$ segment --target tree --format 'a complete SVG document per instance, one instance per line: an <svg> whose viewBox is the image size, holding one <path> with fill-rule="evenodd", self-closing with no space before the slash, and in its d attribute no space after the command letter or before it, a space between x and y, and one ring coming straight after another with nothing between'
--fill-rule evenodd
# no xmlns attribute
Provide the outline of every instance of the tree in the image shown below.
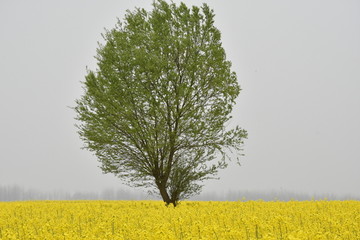
<svg viewBox="0 0 360 240"><path fill-rule="evenodd" d="M89 70L84 83L84 95L76 101L77 118L81 123L77 126L85 148L95 153L104 173L113 173L130 186L152 187L158 191L166 204L177 205L178 201L200 192L203 180L213 178L220 169L225 168L229 159L228 150L239 152L247 135L246 131L237 126L227 131L224 124L231 118L230 114L240 90L235 72L231 71L231 63L226 60L225 52L222 46L220 32L214 25L214 12L205 4L200 7L189 8L183 3L177 5L173 3L169 4L162 0L158 0L153 3L153 11L138 9L132 12L128 11L123 21L119 21L114 29L106 31L103 35L105 43L98 46L97 53L98 70L94 71Z"/></svg>

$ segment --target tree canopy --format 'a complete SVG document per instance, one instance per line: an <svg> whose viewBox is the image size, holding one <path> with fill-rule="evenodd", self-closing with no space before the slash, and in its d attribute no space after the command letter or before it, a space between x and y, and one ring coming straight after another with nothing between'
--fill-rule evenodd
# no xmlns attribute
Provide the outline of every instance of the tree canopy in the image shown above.
<svg viewBox="0 0 360 240"><path fill-rule="evenodd" d="M184 3L178 5L160 0L153 2L153 8L150 12L142 9L127 12L123 21L119 20L114 29L108 30L103 34L105 43L98 46L96 58L98 67L95 71L89 70L84 83L84 95L76 101L76 108L79 133L85 144L85 148L95 153L104 173L113 173L129 185L151 187L157 190L166 203L176 205L178 201L200 192L203 180L215 177L219 169L226 167L228 159L226 154L232 151L239 152L247 135L246 131L237 126L229 130L224 126L231 118L230 114L240 90L236 75L231 69L231 63L227 59L222 45L220 32L214 25L214 12L207 5L187 7Z"/></svg>

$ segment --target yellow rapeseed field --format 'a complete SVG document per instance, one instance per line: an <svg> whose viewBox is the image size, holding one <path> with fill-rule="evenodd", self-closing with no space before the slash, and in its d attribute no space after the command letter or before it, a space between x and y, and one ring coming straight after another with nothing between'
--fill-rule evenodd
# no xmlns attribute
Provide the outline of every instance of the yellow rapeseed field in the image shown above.
<svg viewBox="0 0 360 240"><path fill-rule="evenodd" d="M17 239L61 240L68 239L107 239L111 240L130 239L140 240L151 239L261 239L307 239L311 240L342 239L356 240L360 239L360 201L312 201L268 202L258 201L236 202L211 202L183 201L177 208L165 207L163 202L159 201L30 201L26 202L0 202L0 240Z"/></svg>

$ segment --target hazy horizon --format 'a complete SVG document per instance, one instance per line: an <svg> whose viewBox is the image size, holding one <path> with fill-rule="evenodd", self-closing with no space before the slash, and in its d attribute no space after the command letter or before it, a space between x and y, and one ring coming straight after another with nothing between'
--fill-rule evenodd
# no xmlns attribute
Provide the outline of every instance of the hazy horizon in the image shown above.
<svg viewBox="0 0 360 240"><path fill-rule="evenodd" d="M27 189L23 187L14 185L12 186L0 186L0 201L18 201L41 200L161 200L161 197L157 194L151 193L137 189L131 189L125 190L120 188L114 189L109 188L98 191L74 191L72 192L64 190L41 191L34 189ZM320 194L311 194L281 190L279 191L254 191L240 190L236 191L229 190L225 191L213 191L203 192L199 195L191 197L186 200L195 201L259 201L306 201L329 200L360 200L359 196L350 195Z"/></svg>
<svg viewBox="0 0 360 240"><path fill-rule="evenodd" d="M261 1L206 1L184 0L187 6L198 5L205 1L216 12L215 24L222 33L222 44L237 76L242 90L235 106L231 124L237 124L248 131L249 136L245 143L239 166L233 162L217 176L221 179L204 182L204 196L209 192L219 194L244 191L257 192L289 192L312 195L360 196L360 30L360 1L350 0L289 1L283 0ZM103 175L95 157L90 152L80 149L83 145L76 131L75 113L71 108L82 94L82 85L87 67L94 70L96 66L95 55L98 41L102 41L103 28L113 28L118 18L122 19L127 9L133 10L137 7L151 9L151 1L140 0L78 1L18 1L2 0L0 4L0 70L1 74L0 101L0 186L17 186L42 192L60 191L75 192L99 192L109 189L123 189L127 191L139 191L125 186L114 175Z"/></svg>

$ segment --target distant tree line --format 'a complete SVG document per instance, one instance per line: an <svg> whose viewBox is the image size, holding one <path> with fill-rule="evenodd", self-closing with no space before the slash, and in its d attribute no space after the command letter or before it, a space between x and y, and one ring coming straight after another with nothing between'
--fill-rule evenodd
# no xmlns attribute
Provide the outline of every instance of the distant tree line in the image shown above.
<svg viewBox="0 0 360 240"><path fill-rule="evenodd" d="M156 196L147 194L143 192L132 192L121 189L105 189L99 192L80 192L80 191L72 193L65 191L56 191L48 192L31 189L27 189L16 185L10 186L0 186L0 201L15 201L38 200L135 200L160 199ZM260 191L229 191L220 193L212 192L204 192L201 194L190 199L190 200L209 201L246 201L253 200L276 201L285 201L296 200L298 201L326 199L331 200L360 200L360 196L346 195L342 195L340 196L332 194L316 194L312 195L304 193L297 193L289 191L270 191L266 192Z"/></svg>
<svg viewBox="0 0 360 240"><path fill-rule="evenodd" d="M325 200L323 199L332 200L360 200L360 196L348 195L323 194L314 194L300 193L289 191L248 191L229 191L221 193L209 192L211 193L204 193L191 199L193 200L199 200L204 201L208 200L219 201L248 201L253 200L276 201L289 201L293 200L297 201L318 200Z"/></svg>
<svg viewBox="0 0 360 240"><path fill-rule="evenodd" d="M15 201L38 200L133 200L148 199L147 194L143 193L135 193L131 192L121 189L113 190L115 189L105 189L99 192L83 192L79 191L72 193L65 191L40 191L32 189L26 189L16 185L11 186L0 186L0 201Z"/></svg>

